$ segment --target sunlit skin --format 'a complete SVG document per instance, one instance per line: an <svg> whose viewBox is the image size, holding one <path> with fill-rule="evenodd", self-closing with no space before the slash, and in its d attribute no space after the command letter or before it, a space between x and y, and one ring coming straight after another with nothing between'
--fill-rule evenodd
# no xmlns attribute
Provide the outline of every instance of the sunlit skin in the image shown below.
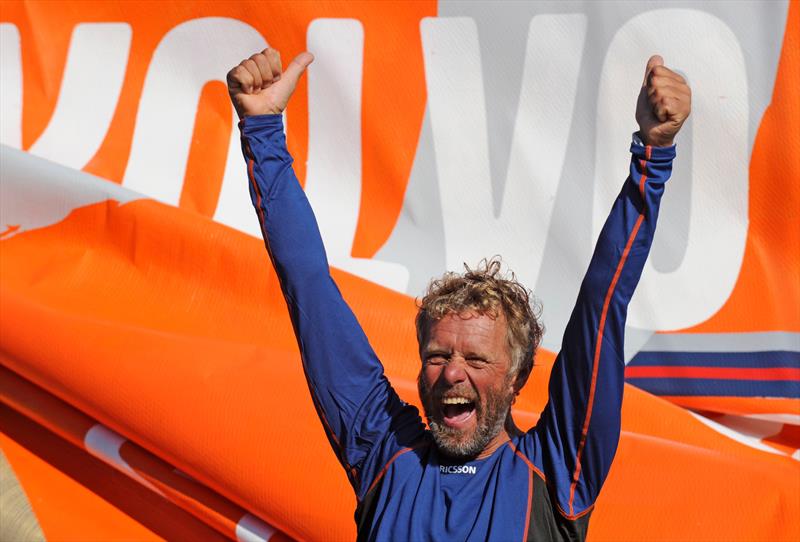
<svg viewBox="0 0 800 542"><path fill-rule="evenodd" d="M428 340L421 352L422 364L419 380L420 394L431 429L442 453L461 459L477 459L487 457L519 431L515 426L509 412L510 406L517 391L516 379L509 375L511 356L507 338L507 323L504 315L478 314L473 311L459 314L451 314L432 324L428 334ZM470 401L469 405L448 406L442 401L461 397ZM455 416L448 416L456 407L464 411Z"/></svg>

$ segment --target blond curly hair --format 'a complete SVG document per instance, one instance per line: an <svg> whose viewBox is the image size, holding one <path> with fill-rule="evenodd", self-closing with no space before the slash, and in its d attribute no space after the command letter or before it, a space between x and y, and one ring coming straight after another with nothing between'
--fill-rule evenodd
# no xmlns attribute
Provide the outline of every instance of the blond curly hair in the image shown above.
<svg viewBox="0 0 800 542"><path fill-rule="evenodd" d="M465 273L447 272L441 277L430 282L426 294L418 303L419 310L416 319L417 339L421 353L428 340L428 335L431 325L451 313L458 314L469 311L485 314L498 315L501 311L508 323L507 338L512 364L509 374L520 377L524 385L534 364L534 357L544 332L544 327L540 321L541 307L530 291L518 282L513 272L502 273L502 260L498 255L488 259L483 259L474 270L465 264Z"/></svg>

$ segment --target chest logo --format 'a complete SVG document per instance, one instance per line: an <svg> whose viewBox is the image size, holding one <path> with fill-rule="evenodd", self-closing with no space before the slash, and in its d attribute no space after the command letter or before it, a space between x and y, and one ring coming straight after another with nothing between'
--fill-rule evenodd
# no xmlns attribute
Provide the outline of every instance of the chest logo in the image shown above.
<svg viewBox="0 0 800 542"><path fill-rule="evenodd" d="M474 466L464 465L439 465L440 473L445 474L468 474L472 475L476 473L478 469Z"/></svg>

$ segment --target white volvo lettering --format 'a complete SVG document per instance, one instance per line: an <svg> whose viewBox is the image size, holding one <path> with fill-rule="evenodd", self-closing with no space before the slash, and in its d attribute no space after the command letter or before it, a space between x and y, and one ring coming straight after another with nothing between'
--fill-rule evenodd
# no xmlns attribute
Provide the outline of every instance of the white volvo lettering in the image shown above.
<svg viewBox="0 0 800 542"><path fill-rule="evenodd" d="M132 31L129 23L83 23L75 26L71 37L68 55L54 112L42 134L29 149L30 153L74 169L82 169L94 156L105 138L117 106L128 63Z"/></svg>
<svg viewBox="0 0 800 542"><path fill-rule="evenodd" d="M183 184L199 98L205 83L217 80L223 82L233 59L240 60L266 47L266 40L252 26L232 18L210 17L192 20L178 25L167 33L156 48L144 82L129 160L122 185L171 205L178 205ZM215 212L215 219L230 226L255 236L260 236L260 230L256 216L251 207L246 174L239 148L239 129L233 128L229 142L228 163L234 160L235 166L226 167L220 198L224 205ZM230 112L234 128L238 120L231 105ZM176 73L175 66L181 66L181 71Z"/></svg>
<svg viewBox="0 0 800 542"><path fill-rule="evenodd" d="M727 300L737 279L743 256L748 224L748 89L745 64L739 41L724 22L709 13L687 9L666 9L647 12L632 18L617 32L607 52L599 88L596 143L596 184L593 219L595 239L619 190L619 178L628 168L628 156L622 151L630 141L631 109L641 84L643 66L651 52L657 51L691 77L693 96L691 143L683 134L682 145L692 145L691 179L672 178L668 184L668 191L691 190L691 204L688 209L673 205L675 197L665 198L659 216L659 232L654 241L654 251L675 241L668 233L681 221L689 221L689 235L684 257L677 269L666 273L658 272L649 261L631 303L628 321L631 326L654 330L680 329L700 323L712 316ZM674 252L683 247L668 247Z"/></svg>
<svg viewBox="0 0 800 542"><path fill-rule="evenodd" d="M646 12L628 21L614 37L605 58L598 95L594 224L596 236L627 165L627 156L619 151L629 141L631 94L637 90L644 56L657 49L667 58L683 59L681 68L692 77L694 96L691 186L673 178L670 190L692 190L688 210L663 202L660 230L680 221L689 222L687 247L669 247L685 255L676 270L660 273L649 263L631 306L630 324L645 329L679 329L706 320L725 303L738 277L747 233L747 168L748 92L744 61L738 40L722 21L707 13L682 8ZM507 176L497 217L494 213L483 80L477 28L470 18L425 18L420 25L444 229L446 264L450 269L500 251L525 283L536 285L563 164L586 31L584 14L539 15L531 19ZM361 198L361 98L364 32L360 22L348 19L318 19L308 27L308 45L318 56L309 71L309 160L306 187L317 213L332 265L402 292L408 281L407 269L401 265L351 257ZM155 50L145 79L123 185L174 206L180 199L199 95L207 81L222 80L230 63L266 46L264 38L253 27L231 18L211 17L184 22L166 34ZM75 26L54 117L30 152L80 170L102 144L118 100L130 50L131 28L125 23L88 23ZM0 23L0 143L21 148L22 106L22 65L19 30L11 23ZM239 149L238 129L232 130L220 199L213 219L252 235L261 235L251 206ZM659 235L655 246L674 244L669 235ZM104 87L90 82L97 72L107 79ZM81 125L81 138L69 135L77 124ZM96 69L100 63L113 67L112 71ZM700 42L689 38L701 34L707 38ZM188 67L175 74L173 65Z"/></svg>
<svg viewBox="0 0 800 542"><path fill-rule="evenodd" d="M315 54L315 61L308 67L309 121L309 139L307 173L305 190L314 210L330 263L339 268L395 290L405 292L410 274L404 266L389 262L352 257L352 246L358 223L361 194L362 172L361 116L364 32L360 21L353 19L316 19L310 24L307 34L307 48Z"/></svg>
<svg viewBox="0 0 800 542"><path fill-rule="evenodd" d="M518 109L514 126L509 165L499 217L494 215L488 144L484 89L477 29L472 18L424 18L421 24L426 79L444 228L447 269L459 269L464 261L473 264L487 255L499 253L525 284L536 284L557 189L564 161L586 31L586 16L581 14L535 16L530 22Z"/></svg>
<svg viewBox="0 0 800 542"><path fill-rule="evenodd" d="M9 23L1 23L0 28L0 143L16 149L22 149L22 66L20 36L16 25Z"/></svg>

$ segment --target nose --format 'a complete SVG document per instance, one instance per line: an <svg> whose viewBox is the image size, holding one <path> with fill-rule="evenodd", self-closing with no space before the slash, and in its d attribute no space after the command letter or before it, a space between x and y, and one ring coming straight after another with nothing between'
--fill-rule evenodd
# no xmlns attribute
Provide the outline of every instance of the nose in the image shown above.
<svg viewBox="0 0 800 542"><path fill-rule="evenodd" d="M453 357L445 366L442 376L446 383L451 387L467 380L467 374L465 370L465 361L462 359Z"/></svg>

